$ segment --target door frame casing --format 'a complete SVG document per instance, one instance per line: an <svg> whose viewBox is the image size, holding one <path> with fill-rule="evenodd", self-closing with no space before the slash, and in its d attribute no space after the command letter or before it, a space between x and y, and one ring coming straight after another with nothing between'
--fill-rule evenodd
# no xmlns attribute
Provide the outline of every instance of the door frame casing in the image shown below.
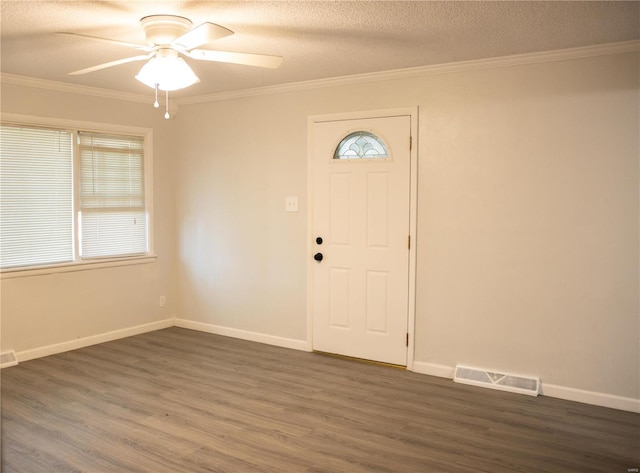
<svg viewBox="0 0 640 473"><path fill-rule="evenodd" d="M410 171L409 188L410 192L409 229L410 246L409 251L408 286L408 314L407 327L408 335L407 358L407 370L413 371L415 344L416 294L417 204L418 158L418 114L419 110L417 106L397 108L314 115L308 116L307 137L307 200L308 204L307 213L307 275L307 343L309 351L313 351L313 266L314 262L313 257L313 224L314 193L313 182L313 151L314 127L316 123L402 116L410 116L411 147L410 152Z"/></svg>

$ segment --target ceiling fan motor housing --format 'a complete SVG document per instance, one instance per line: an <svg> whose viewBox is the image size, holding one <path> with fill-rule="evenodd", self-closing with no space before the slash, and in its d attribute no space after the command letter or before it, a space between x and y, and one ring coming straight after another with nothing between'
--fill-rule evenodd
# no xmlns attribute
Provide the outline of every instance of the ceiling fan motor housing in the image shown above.
<svg viewBox="0 0 640 473"><path fill-rule="evenodd" d="M176 39L190 30L192 23L189 19L183 17L171 15L153 15L151 16L143 17L140 21L142 27L145 32L147 42L150 46L161 45L169 45Z"/></svg>

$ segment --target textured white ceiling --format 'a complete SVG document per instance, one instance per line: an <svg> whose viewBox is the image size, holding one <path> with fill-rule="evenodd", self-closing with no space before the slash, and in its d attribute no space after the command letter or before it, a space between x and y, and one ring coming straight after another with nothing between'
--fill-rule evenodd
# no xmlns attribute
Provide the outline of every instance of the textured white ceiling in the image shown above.
<svg viewBox="0 0 640 473"><path fill-rule="evenodd" d="M5 73L148 95L150 90L133 78L143 63L127 64L81 76L68 76L67 72L138 54L135 50L118 45L54 34L68 31L144 44L144 35L138 21L142 17L154 14L176 14L190 18L195 26L209 20L231 29L236 33L206 46L211 49L279 55L284 57L284 64L276 70L189 60L201 80L199 84L174 93L174 97L185 97L339 76L500 56L640 39L640 2L583 2L473 1L469 2L393 1L156 1L59 1L1 0L1 71Z"/></svg>

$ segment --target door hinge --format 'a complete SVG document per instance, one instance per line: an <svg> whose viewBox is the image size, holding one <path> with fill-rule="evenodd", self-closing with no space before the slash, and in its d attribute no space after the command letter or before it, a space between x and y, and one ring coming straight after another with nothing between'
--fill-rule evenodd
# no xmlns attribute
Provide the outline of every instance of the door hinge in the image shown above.
<svg viewBox="0 0 640 473"><path fill-rule="evenodd" d="M406 333L406 345L408 348L409 344L409 335L410 334Z"/></svg>
<svg viewBox="0 0 640 473"><path fill-rule="evenodd" d="M409 148L411 152L412 149L412 136L410 136L409 141Z"/></svg>
<svg viewBox="0 0 640 473"><path fill-rule="evenodd" d="M410 251L411 245L411 238L409 234L408 239L408 248Z"/></svg>

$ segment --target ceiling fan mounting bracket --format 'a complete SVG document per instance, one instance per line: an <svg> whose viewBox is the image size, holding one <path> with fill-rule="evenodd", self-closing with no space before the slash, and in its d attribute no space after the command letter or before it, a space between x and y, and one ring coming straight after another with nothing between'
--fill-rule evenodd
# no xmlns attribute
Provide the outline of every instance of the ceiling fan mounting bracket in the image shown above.
<svg viewBox="0 0 640 473"><path fill-rule="evenodd" d="M168 45L191 29L193 23L188 19L183 17L172 15L153 15L144 17L139 21L145 33L147 42L150 46L163 45Z"/></svg>

